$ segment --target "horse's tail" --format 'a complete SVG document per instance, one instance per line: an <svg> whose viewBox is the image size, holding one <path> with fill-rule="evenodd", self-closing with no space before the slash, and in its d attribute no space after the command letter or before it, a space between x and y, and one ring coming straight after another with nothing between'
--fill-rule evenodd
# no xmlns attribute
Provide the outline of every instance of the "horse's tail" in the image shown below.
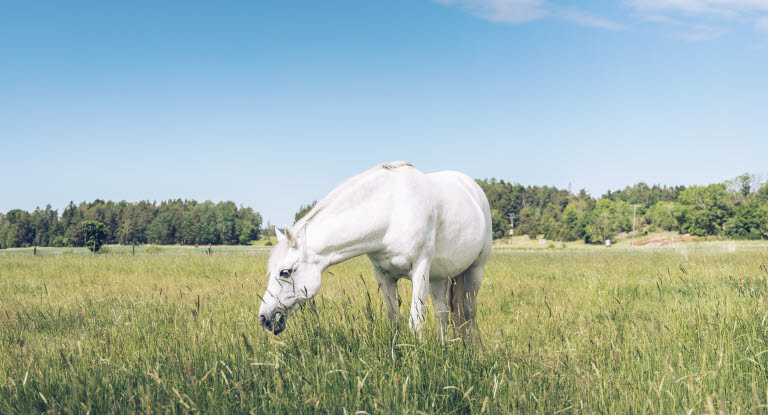
<svg viewBox="0 0 768 415"><path fill-rule="evenodd" d="M467 323L464 306L467 294L465 283L465 272L463 272L448 281L448 300L451 316L451 320L457 335L464 336L466 333L466 323Z"/></svg>

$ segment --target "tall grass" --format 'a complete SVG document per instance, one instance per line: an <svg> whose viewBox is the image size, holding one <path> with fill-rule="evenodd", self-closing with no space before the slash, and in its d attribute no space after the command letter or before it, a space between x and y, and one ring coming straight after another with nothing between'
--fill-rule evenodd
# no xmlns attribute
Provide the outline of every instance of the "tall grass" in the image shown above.
<svg viewBox="0 0 768 415"><path fill-rule="evenodd" d="M0 413L60 412L223 413L468 413L583 413L764 413L768 399L768 272L763 246L734 252L698 249L683 254L668 250L551 250L531 251L497 250L488 265L481 293L479 322L485 347L468 347L459 339L440 339L428 328L420 338L403 326L391 328L367 260L357 259L338 265L325 274L321 294L289 320L287 330L276 338L258 325L258 296L264 292L267 251L232 251L209 256L199 252L165 251L159 254L0 256ZM410 282L400 283L404 315L410 302Z"/></svg>

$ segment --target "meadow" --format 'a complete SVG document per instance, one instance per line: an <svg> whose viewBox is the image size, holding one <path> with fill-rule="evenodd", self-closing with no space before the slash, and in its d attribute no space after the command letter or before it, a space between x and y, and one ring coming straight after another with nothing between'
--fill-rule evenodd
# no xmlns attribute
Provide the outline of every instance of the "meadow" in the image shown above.
<svg viewBox="0 0 768 415"><path fill-rule="evenodd" d="M483 345L469 346L452 335L441 340L431 319L420 337L409 332L406 324L391 328L367 260L361 257L333 267L324 273L321 294L290 319L286 331L277 337L259 327L258 319L259 296L264 293L268 247L214 248L212 256L203 248L148 248L111 247L108 254L91 255L80 249L26 249L0 251L0 413L318 413L501 413L766 413L768 398L768 245L759 243L700 242L665 248L507 245L495 246L480 294L479 322ZM401 311L407 317L411 283L400 283Z"/></svg>

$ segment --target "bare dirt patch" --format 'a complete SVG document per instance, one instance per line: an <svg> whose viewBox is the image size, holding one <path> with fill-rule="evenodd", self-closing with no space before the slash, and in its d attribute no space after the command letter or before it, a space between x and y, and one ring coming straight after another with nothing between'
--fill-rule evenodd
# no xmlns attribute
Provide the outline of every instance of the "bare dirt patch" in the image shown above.
<svg viewBox="0 0 768 415"><path fill-rule="evenodd" d="M639 240L634 243L635 246L653 247L670 246L676 246L683 242L691 241L697 238L688 234L676 234L678 235L673 235L653 236L647 239Z"/></svg>

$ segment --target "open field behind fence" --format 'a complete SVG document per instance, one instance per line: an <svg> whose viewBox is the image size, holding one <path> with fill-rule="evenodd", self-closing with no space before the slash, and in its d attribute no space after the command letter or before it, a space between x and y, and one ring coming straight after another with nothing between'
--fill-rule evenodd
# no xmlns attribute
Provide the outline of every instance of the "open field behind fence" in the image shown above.
<svg viewBox="0 0 768 415"><path fill-rule="evenodd" d="M498 246L488 264L480 298L479 320L485 348L467 347L459 340L440 341L430 329L419 339L406 328L391 329L367 261L363 257L335 266L325 275L321 294L289 321L287 330L277 338L259 328L257 311L264 288L268 249L250 247L231 249L216 247L209 257L205 248L163 248L153 253L121 246L102 256L69 249L10 250L0 254L0 413L64 412L75 413L145 412L150 413L271 413L275 412L388 413L582 413L765 413L768 402L768 244L716 242L651 249L560 247L540 250ZM400 283L403 315L408 313L410 282Z"/></svg>

